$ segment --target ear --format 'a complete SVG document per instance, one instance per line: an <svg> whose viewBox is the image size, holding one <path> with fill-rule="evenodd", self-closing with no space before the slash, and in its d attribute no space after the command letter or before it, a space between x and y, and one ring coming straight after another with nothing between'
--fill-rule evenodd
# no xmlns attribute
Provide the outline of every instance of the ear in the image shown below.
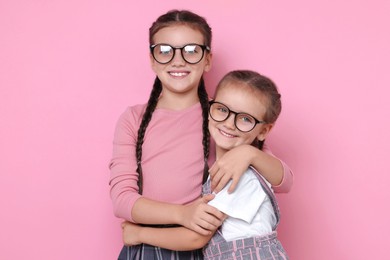
<svg viewBox="0 0 390 260"><path fill-rule="evenodd" d="M266 137L269 133L273 127L275 125L271 124L265 124L260 132L257 137L258 140L260 141L264 141Z"/></svg>
<svg viewBox="0 0 390 260"><path fill-rule="evenodd" d="M205 57L205 66L204 71L207 72L211 70L212 64L212 55L213 57L212 53L207 53Z"/></svg>

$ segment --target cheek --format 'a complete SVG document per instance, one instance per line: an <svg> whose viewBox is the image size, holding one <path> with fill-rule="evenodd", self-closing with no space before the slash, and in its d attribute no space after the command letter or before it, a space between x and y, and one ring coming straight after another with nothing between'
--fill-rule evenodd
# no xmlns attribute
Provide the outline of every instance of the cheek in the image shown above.
<svg viewBox="0 0 390 260"><path fill-rule="evenodd" d="M249 134L251 135L246 135L243 139L245 144L252 144L254 140L255 140L257 136L254 134Z"/></svg>
<svg viewBox="0 0 390 260"><path fill-rule="evenodd" d="M150 65L153 71L157 74L163 70L164 69L164 65L160 64L154 60L154 58L150 56L151 57L150 60Z"/></svg>
<svg viewBox="0 0 390 260"><path fill-rule="evenodd" d="M209 118L208 128L210 132L211 131L214 129L214 125L212 121L213 120Z"/></svg>
<svg viewBox="0 0 390 260"><path fill-rule="evenodd" d="M158 74L159 70L160 72L159 65L157 62L151 62L151 67L153 71L157 74Z"/></svg>
<svg viewBox="0 0 390 260"><path fill-rule="evenodd" d="M210 120L208 125L209 131L211 136L213 137L214 134L217 130L216 125L217 127L217 123L215 122L211 119L208 120Z"/></svg>

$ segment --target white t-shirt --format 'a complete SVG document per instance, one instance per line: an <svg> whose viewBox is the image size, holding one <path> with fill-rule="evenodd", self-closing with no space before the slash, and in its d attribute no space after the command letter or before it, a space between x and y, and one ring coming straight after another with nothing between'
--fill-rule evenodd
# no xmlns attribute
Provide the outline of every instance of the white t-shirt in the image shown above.
<svg viewBox="0 0 390 260"><path fill-rule="evenodd" d="M226 241L230 241L249 237L260 236L271 233L273 228L276 224L276 216L272 205L270 199L264 191L255 173L250 167L242 176L234 192L229 194L227 191L232 182L229 182L216 196L216 197L208 203L228 215L227 219L223 222L221 230L222 231L222 235ZM266 181L265 181L270 188L272 186Z"/></svg>

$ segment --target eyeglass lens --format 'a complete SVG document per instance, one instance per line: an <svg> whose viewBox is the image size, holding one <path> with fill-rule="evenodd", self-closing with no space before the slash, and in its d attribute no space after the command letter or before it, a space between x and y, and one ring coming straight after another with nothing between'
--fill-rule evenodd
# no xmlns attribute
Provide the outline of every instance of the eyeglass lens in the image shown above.
<svg viewBox="0 0 390 260"><path fill-rule="evenodd" d="M235 115L234 120L235 125L238 129L239 130L243 132L248 132L252 130L255 126L257 124L256 119L252 116L248 114L242 113L237 113L233 111L232 111L225 105L221 103L215 102L210 105L210 115L212 119L218 122L226 121L232 112Z"/></svg>
<svg viewBox="0 0 390 260"><path fill-rule="evenodd" d="M204 53L204 47L200 45L194 44L189 44L184 46L180 48L175 48L169 45L165 44L159 44L152 46L152 52L154 59L158 62L162 64L168 63L174 58L176 51L176 49L180 49L182 58L188 63L193 64L200 62L203 57Z"/></svg>

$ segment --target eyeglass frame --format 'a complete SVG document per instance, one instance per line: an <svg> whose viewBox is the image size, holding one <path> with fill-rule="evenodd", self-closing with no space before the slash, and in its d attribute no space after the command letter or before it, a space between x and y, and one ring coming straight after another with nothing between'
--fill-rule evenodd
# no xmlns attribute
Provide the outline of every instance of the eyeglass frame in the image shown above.
<svg viewBox="0 0 390 260"><path fill-rule="evenodd" d="M209 103L209 114L212 119L217 122L223 122L227 120L233 112L234 116L234 124L237 129L242 132L246 133L251 131L255 128L257 124L267 124L267 122L263 120L259 120L253 116L247 113L241 112L236 112L232 110L226 105L220 102L214 100L210 100ZM247 115L253 118L255 122L255 123L251 129L247 131L244 131L240 129L237 125L236 121L237 117L238 114L242 114ZM227 117L223 120L215 120L211 114L211 106L214 104L218 104L222 105L227 108L228 112L228 113Z"/></svg>
<svg viewBox="0 0 390 260"><path fill-rule="evenodd" d="M182 59L186 62L190 64L196 64L200 62L203 58L205 53L205 51L209 51L211 50L209 46L205 45L198 44L194 43L185 44L184 46L180 47L174 47L169 44L161 43L157 44L154 44L149 46L151 53L155 61L160 64L167 64L173 60L176 54L176 50L179 49L181 54ZM198 62L194 62L196 63L189 62L184 58L183 51L186 46L190 46L188 45L194 45L199 46L202 50L202 55ZM165 45L170 47L174 50L173 53L172 57L169 61L165 62L161 62L156 59L154 52L154 48L159 45Z"/></svg>

